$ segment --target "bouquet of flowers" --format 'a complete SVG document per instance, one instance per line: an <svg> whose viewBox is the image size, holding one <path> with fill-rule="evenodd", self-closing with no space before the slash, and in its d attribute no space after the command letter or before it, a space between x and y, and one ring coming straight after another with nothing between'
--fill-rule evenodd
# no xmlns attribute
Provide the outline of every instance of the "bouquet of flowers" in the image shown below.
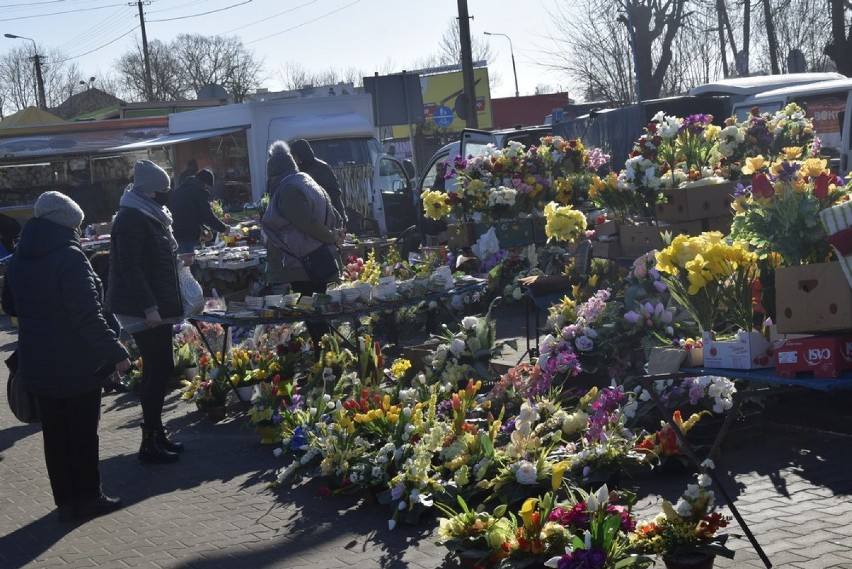
<svg viewBox="0 0 852 569"><path fill-rule="evenodd" d="M182 381L184 387L181 400L194 402L199 409L206 409L223 406L227 403L231 390L230 382L226 367L216 367L211 369L209 357L205 355L199 361L199 373L194 379Z"/></svg>
<svg viewBox="0 0 852 569"><path fill-rule="evenodd" d="M574 242L579 240L585 236L585 231L587 227L587 223L585 215L581 212L575 209L570 205L561 206L554 202L550 202L545 207L544 211L546 219L545 232L549 241L561 241Z"/></svg>
<svg viewBox="0 0 852 569"><path fill-rule="evenodd" d="M743 172L752 174L751 185L738 192L732 205L735 212L730 236L750 243L761 259L768 259L774 252L780 256L780 265L787 266L823 262L832 255L819 215L821 211L847 200L852 192L852 181L845 185L842 179L831 174L823 158L803 158L800 147L790 147L774 164L760 156L748 160Z"/></svg>
<svg viewBox="0 0 852 569"><path fill-rule="evenodd" d="M669 246L656 254L656 269L661 273L673 299L686 309L702 331L721 331L727 328L726 322L732 323L735 329L750 331L752 327L752 285L757 258L741 240L729 244L724 241L721 232L705 232L698 236L679 235L674 238Z"/></svg>
<svg viewBox="0 0 852 569"><path fill-rule="evenodd" d="M719 530L727 527L729 518L715 511L715 494L710 488L711 478L707 471L715 467L711 460L705 460L702 464L703 472L695 475L698 483L689 485L676 506L665 500L662 506L663 512L652 519L638 523L630 544L632 550L642 553L659 555L664 560L684 562L688 560L696 561L710 556L721 555L727 558L733 558L734 552L725 546L728 535L719 535Z"/></svg>

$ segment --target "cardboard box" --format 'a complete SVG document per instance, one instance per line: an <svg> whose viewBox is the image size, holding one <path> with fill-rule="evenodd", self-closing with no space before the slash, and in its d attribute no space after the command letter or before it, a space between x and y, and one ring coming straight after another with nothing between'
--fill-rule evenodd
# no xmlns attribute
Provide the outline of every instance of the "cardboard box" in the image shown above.
<svg viewBox="0 0 852 569"><path fill-rule="evenodd" d="M592 257L614 259L621 256L621 244L616 241L605 242L595 241L592 244Z"/></svg>
<svg viewBox="0 0 852 569"><path fill-rule="evenodd" d="M839 262L832 262L781 268L777 269L775 277L776 295L776 324L779 332L787 334L815 333L852 330L852 293Z"/></svg>
<svg viewBox="0 0 852 569"><path fill-rule="evenodd" d="M762 334L755 332L747 332L739 331L733 339L724 341L716 340L711 332L704 332L703 340L704 367L709 368L736 369L753 369L770 368L774 367L773 346Z"/></svg>
<svg viewBox="0 0 852 569"><path fill-rule="evenodd" d="M680 222L657 226L637 225L625 225L621 227L620 238L622 256L634 259L652 250L659 250L664 247L662 233L667 232L673 236L681 234L696 235L701 234L701 221L689 221L687 222Z"/></svg>
<svg viewBox="0 0 852 569"><path fill-rule="evenodd" d="M619 231L619 225L617 221L613 220L609 220L595 225L594 229L596 236L607 236L618 235Z"/></svg>
<svg viewBox="0 0 852 569"><path fill-rule="evenodd" d="M657 203L657 215L660 220L673 221L684 221L711 218L729 215L731 211L732 195L736 186L733 182L725 183L690 186L661 190L667 200L663 203Z"/></svg>
<svg viewBox="0 0 852 569"><path fill-rule="evenodd" d="M852 369L852 336L816 336L807 338L782 340L774 344L775 356L775 374L781 377L794 377L800 373L807 373L819 378L838 378L845 370Z"/></svg>
<svg viewBox="0 0 852 569"><path fill-rule="evenodd" d="M702 226L702 231L718 231L725 235L730 234L731 226L733 219L732 211L730 214L722 216L703 219L701 220Z"/></svg>

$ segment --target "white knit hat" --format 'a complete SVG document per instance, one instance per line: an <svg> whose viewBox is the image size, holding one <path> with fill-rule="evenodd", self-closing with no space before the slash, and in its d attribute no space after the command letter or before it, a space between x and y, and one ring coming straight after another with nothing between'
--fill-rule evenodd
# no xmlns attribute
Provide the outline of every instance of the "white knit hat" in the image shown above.
<svg viewBox="0 0 852 569"><path fill-rule="evenodd" d="M46 219L58 224L74 229L78 228L81 224L84 217L84 213L77 203L64 194L56 191L49 191L40 195L34 206L34 214L36 218Z"/></svg>

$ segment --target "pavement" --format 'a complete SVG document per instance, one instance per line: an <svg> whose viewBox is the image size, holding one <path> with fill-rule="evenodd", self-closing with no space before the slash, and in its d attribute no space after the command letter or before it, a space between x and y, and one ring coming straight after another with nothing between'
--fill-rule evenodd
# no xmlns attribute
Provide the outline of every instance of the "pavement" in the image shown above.
<svg viewBox="0 0 852 569"><path fill-rule="evenodd" d="M286 488L268 488L282 462L245 424L245 409L234 403L226 420L214 424L172 392L166 400L165 422L187 448L177 464L144 465L135 458L140 440L141 411L134 393L105 395L100 429L102 486L107 494L121 496L126 507L105 517L70 523L58 523L45 469L39 425L19 425L8 410L4 388L0 397L0 569L66 567L202 569L227 568L370 568L454 568L460 565L444 548L435 545L437 522L427 515L418 525L387 529L388 512L367 494L323 498L314 482ZM770 423L761 437L731 442L716 466L723 484L774 567L806 569L852 568L852 436ZM639 515L656 512L663 497L675 501L690 479L687 475L648 475L625 482L639 489ZM734 560L716 558L716 568L756 568L765 567L746 538L728 541L737 554ZM14 350L15 334L7 317L0 317L0 356ZM730 534L744 533L735 521L728 529ZM0 381L6 385L6 366L0 366ZM524 332L514 323L509 330Z"/></svg>

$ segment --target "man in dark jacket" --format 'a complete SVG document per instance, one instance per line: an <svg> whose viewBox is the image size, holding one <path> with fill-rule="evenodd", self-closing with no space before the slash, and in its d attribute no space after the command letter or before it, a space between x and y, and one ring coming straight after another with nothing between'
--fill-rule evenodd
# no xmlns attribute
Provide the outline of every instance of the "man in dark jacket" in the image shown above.
<svg viewBox="0 0 852 569"><path fill-rule="evenodd" d="M210 203L211 198L209 190L214 185L214 176L211 170L205 168L193 175L186 178L182 184L172 193L169 203L169 208L173 217L173 233L178 245L178 253L192 253L199 240L203 226L207 226L216 231L226 233L230 231L230 227L218 219L212 211Z"/></svg>
<svg viewBox="0 0 852 569"><path fill-rule="evenodd" d="M334 207L342 219L345 228L348 220L345 210L340 185L333 171L328 163L315 157L313 150L309 142L303 139L297 139L290 144L290 151L298 167L299 171L307 174L319 185L324 189L329 196Z"/></svg>
<svg viewBox="0 0 852 569"><path fill-rule="evenodd" d="M18 371L26 390L36 395L41 418L45 458L52 491L61 521L106 514L122 506L119 499L105 496L102 492L98 466L99 458L98 426L101 402L101 377L114 371L128 371L130 364L127 352L104 320L99 281L81 247L77 236L84 214L78 205L62 193L52 191L41 194L34 206L35 217L24 226L18 248L8 266L2 297L3 310L19 318L18 353Z"/></svg>

